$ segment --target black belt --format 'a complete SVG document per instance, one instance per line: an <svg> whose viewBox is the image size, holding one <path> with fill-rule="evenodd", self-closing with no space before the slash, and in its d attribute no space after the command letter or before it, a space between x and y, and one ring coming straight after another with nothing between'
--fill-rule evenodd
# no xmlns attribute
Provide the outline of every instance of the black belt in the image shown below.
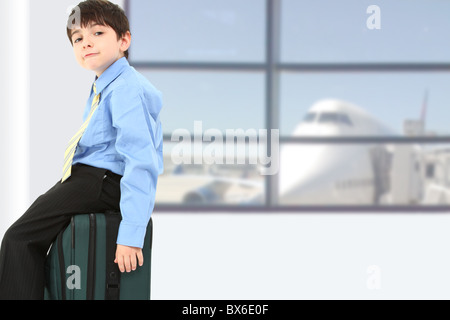
<svg viewBox="0 0 450 320"><path fill-rule="evenodd" d="M109 170L108 169L105 173L105 176L107 176L111 178L115 181L120 182L122 175L117 174ZM97 169L102 169L88 165L82 163L78 163L73 166L87 167Z"/></svg>
<svg viewBox="0 0 450 320"><path fill-rule="evenodd" d="M122 177L122 175L117 174L109 170L108 169L105 173L105 175L111 178L115 181L120 182L120 181Z"/></svg>

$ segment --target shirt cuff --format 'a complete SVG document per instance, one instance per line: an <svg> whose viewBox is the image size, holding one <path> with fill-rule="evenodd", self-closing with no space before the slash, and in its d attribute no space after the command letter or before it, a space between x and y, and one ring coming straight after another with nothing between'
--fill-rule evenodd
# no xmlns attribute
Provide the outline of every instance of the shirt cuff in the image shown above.
<svg viewBox="0 0 450 320"><path fill-rule="evenodd" d="M143 248L147 228L142 226L136 225L127 224L122 221L120 224L118 233L117 244L133 247Z"/></svg>

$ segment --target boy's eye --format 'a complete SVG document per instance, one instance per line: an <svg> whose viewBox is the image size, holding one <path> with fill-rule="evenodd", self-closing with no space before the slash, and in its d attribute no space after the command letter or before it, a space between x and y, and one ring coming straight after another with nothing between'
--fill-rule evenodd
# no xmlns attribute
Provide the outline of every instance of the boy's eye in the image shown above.
<svg viewBox="0 0 450 320"><path fill-rule="evenodd" d="M104 33L102 32L96 32L95 35L102 35Z"/></svg>
<svg viewBox="0 0 450 320"><path fill-rule="evenodd" d="M74 40L74 43L79 43L77 42L81 41L81 38L78 38Z"/></svg>

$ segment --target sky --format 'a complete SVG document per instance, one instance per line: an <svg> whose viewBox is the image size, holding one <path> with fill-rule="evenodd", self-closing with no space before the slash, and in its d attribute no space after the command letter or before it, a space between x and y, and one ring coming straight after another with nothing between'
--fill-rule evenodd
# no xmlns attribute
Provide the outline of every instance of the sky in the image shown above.
<svg viewBox="0 0 450 320"><path fill-rule="evenodd" d="M281 63L450 63L450 0L314 0L282 0L281 45ZM264 62L265 30L265 0L192 0L188 1L168 0L131 0L129 16L134 40L131 50L131 62ZM365 109L389 126L401 133L404 119L419 119L425 95L428 91L427 130L442 134L450 134L448 122L450 118L450 72L432 72L307 73L283 72L280 76L280 134L289 135L314 103L325 98L335 98L351 102ZM165 104L161 116L165 133L169 133L178 128L193 130L193 121L202 120L205 128L264 128L265 89L264 74L257 72L238 72L141 70L163 93ZM371 4L379 7L379 29L369 29L366 21L372 19L374 12L366 12Z"/></svg>

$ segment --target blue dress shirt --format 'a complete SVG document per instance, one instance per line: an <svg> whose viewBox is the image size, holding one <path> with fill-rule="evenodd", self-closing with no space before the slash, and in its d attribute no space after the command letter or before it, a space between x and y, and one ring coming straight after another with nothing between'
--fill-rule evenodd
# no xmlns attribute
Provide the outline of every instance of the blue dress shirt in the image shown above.
<svg viewBox="0 0 450 320"><path fill-rule="evenodd" d="M121 58L108 68L96 81L97 93L101 94L99 106L93 115L85 132L80 140L74 156L73 164L80 163L109 170L123 176L120 183L121 193L120 206L122 217L118 235L117 244L142 248L148 223L154 207L158 175L163 174L163 148L162 131L159 113L162 107L161 94L147 79L130 66L126 58ZM92 89L83 117L84 121L88 116L94 96Z"/></svg>

